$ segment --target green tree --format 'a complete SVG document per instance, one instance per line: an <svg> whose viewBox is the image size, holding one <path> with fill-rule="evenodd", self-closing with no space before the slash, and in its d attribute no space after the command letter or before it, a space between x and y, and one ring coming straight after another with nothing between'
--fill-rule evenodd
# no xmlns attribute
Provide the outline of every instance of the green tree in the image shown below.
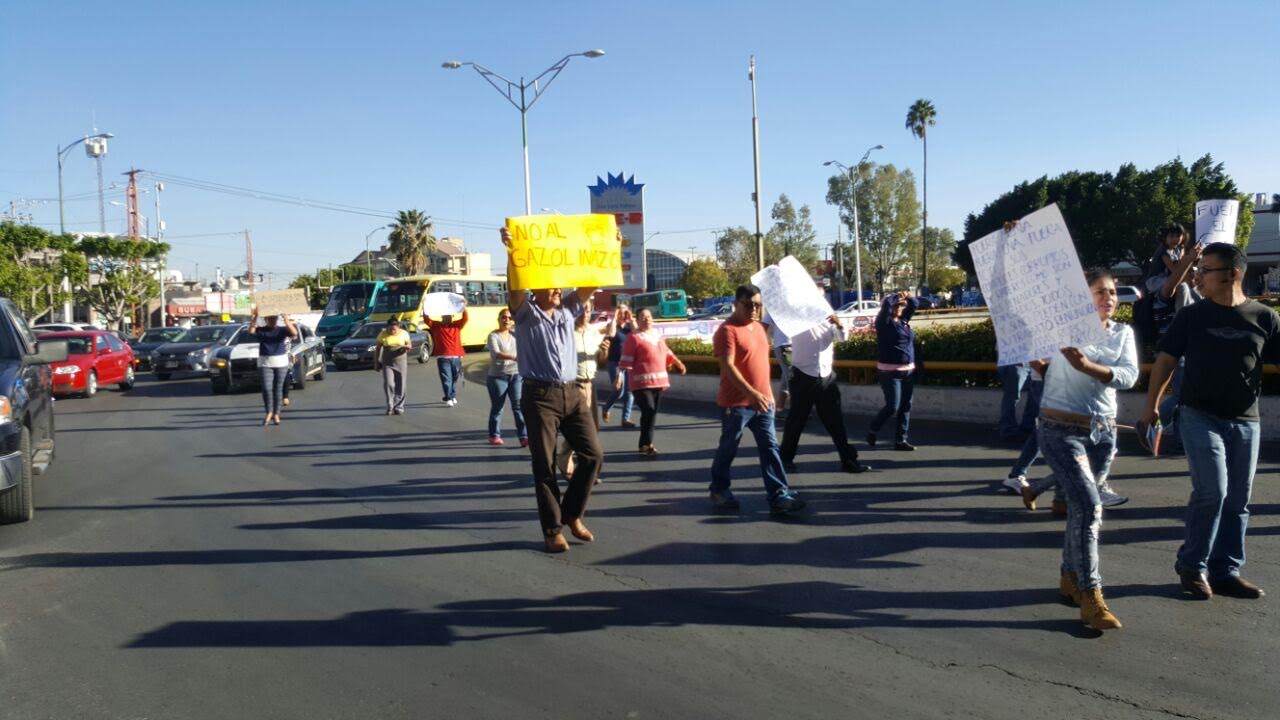
<svg viewBox="0 0 1280 720"><path fill-rule="evenodd" d="M807 269L812 270L819 260L819 251L816 241L816 233L812 226L810 208L806 205L796 209L786 194L781 194L772 209L771 214L774 224L765 237L766 255L766 264L774 264L787 255L792 255Z"/></svg>
<svg viewBox="0 0 1280 720"><path fill-rule="evenodd" d="M922 98L917 100L910 107L906 117L905 127L916 137L922 140L923 152L922 191L923 203L922 236L928 236L927 207L927 129L936 125L936 111L931 101ZM931 243L926 239L921 244L920 281L920 286L928 286L927 258Z"/></svg>
<svg viewBox="0 0 1280 720"><path fill-rule="evenodd" d="M732 293L734 287L725 271L716 261L709 259L699 259L689 263L681 279L681 286L685 291L690 301L700 305L706 298L715 297L722 297Z"/></svg>
<svg viewBox="0 0 1280 720"><path fill-rule="evenodd" d="M945 228L930 228L927 237L930 245L922 251L920 247L922 236L913 236L909 244L908 253L911 258L913 275L920 278L923 274L921 262L926 256L935 259L935 269L951 262L957 246L957 241L952 230ZM943 285L930 273L931 279L931 288L939 290L947 289L953 286Z"/></svg>
<svg viewBox="0 0 1280 720"><path fill-rule="evenodd" d="M71 288L88 280L88 266L84 256L75 249L75 238L69 235L55 235L38 227L0 221L0 295L13 300L29 319L36 320L71 298L71 292L63 290L63 279L68 280Z"/></svg>
<svg viewBox="0 0 1280 720"><path fill-rule="evenodd" d="M748 282L757 269L755 243L755 235L742 226L724 228L717 237L716 246L717 260L725 272L731 285L735 286Z"/></svg>
<svg viewBox="0 0 1280 720"><path fill-rule="evenodd" d="M880 166L873 163L864 163L855 169L853 178L844 173L837 173L828 179L827 202L839 208L841 218L853 237L854 198L856 194L859 233L864 282L884 291L886 282L893 282L893 277L911 269L911 243L915 235L915 219L919 210L913 174L908 170L899 172L892 164ZM852 243L842 248L846 255L844 264L847 277L854 271Z"/></svg>
<svg viewBox="0 0 1280 720"><path fill-rule="evenodd" d="M964 285L967 278L967 274L962 268L951 266L935 267L931 273L933 287L940 291L947 291L960 286Z"/></svg>
<svg viewBox="0 0 1280 720"><path fill-rule="evenodd" d="M107 325L122 328L122 321L138 306L159 295L160 285L157 275L159 259L169 251L168 244L104 236L82 238L78 244L78 249L88 261L89 271L98 278L77 291L82 300L103 316Z"/></svg>
<svg viewBox="0 0 1280 720"><path fill-rule="evenodd" d="M427 266L427 255L436 247L436 240L432 233L430 218L419 210L413 209L398 212L395 222L389 225L391 232L388 237L389 246L402 270L404 275L409 276L421 274Z"/></svg>
<svg viewBox="0 0 1280 720"><path fill-rule="evenodd" d="M967 245L1001 228L1005 221L1018 219L1050 203L1057 203L1066 221L1082 265L1112 267L1124 261L1142 267L1154 252L1160 227L1176 222L1194 230L1194 207L1197 200L1238 198L1242 208L1249 208L1251 200L1242 194L1221 163L1214 163L1209 154L1186 166L1179 158L1144 171L1129 162L1114 172L1072 171L1050 178L1046 176L1020 183L966 219L964 237L956 253L956 262L969 272L974 269ZM1254 223L1252 212L1242 211L1237 222L1236 244L1245 248Z"/></svg>

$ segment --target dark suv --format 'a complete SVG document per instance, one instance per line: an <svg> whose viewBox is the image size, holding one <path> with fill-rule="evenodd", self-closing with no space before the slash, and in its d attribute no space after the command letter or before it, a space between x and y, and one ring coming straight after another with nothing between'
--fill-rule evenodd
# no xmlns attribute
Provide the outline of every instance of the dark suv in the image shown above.
<svg viewBox="0 0 1280 720"><path fill-rule="evenodd" d="M65 361L67 357L67 342L56 340L39 340L28 326L19 310L8 299L0 298L0 524L22 522L31 519L34 513L32 478L44 472L53 459L55 426L50 363Z"/></svg>

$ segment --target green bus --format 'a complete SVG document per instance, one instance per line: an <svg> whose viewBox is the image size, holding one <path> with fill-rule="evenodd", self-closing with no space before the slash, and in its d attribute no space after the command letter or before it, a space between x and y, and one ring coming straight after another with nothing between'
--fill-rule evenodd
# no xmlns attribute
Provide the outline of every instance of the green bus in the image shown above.
<svg viewBox="0 0 1280 720"><path fill-rule="evenodd" d="M368 319L378 295L384 285L384 281L353 281L340 284L333 288L329 301L317 326L317 332L324 340L326 351L332 350L333 346L350 336L356 329Z"/></svg>
<svg viewBox="0 0 1280 720"><path fill-rule="evenodd" d="M619 296L618 301L627 302L635 314L642 309L649 309L655 319L682 320L687 319L687 298L684 289L671 289L625 296Z"/></svg>

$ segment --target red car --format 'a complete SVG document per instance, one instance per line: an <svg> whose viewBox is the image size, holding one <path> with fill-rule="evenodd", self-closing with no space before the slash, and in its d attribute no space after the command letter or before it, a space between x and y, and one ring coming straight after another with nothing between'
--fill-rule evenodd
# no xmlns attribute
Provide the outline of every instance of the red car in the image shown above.
<svg viewBox="0 0 1280 720"><path fill-rule="evenodd" d="M101 331L69 331L48 333L41 336L41 340L59 340L67 342L68 356L66 361L52 364L54 395L81 394L86 397L92 397L102 385L118 384L123 391L133 387L135 380L132 350L112 333Z"/></svg>

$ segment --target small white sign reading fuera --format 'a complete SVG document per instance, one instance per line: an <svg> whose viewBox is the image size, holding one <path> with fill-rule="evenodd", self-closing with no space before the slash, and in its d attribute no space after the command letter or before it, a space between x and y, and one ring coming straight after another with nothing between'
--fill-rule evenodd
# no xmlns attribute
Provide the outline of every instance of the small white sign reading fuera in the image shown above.
<svg viewBox="0 0 1280 720"><path fill-rule="evenodd" d="M1239 200L1215 200L1198 201L1195 208L1197 245L1203 246L1211 243L1220 242L1234 245L1239 208Z"/></svg>
<svg viewBox="0 0 1280 720"><path fill-rule="evenodd" d="M1011 231L999 230L971 243L970 249L983 294L986 299L997 336L998 364L1007 365L1056 356L1062 347L1082 347L1103 341L1106 337L1066 224L1056 204L1051 204L1021 219Z"/></svg>

